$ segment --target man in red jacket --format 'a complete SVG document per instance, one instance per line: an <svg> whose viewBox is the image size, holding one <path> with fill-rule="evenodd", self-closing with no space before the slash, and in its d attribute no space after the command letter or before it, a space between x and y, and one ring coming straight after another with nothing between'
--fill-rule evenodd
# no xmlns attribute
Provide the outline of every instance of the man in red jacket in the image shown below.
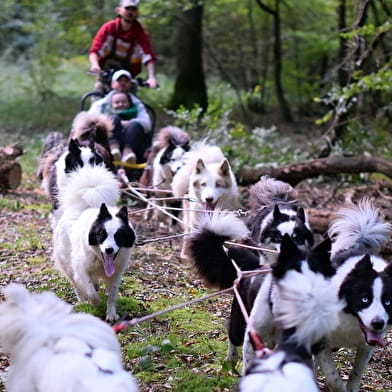
<svg viewBox="0 0 392 392"><path fill-rule="evenodd" d="M139 15L138 7L139 5L139 0L120 0L120 5L116 8L117 18L103 24L95 36L89 51L90 71L98 74L103 69L125 69L131 72L132 76L135 77L141 72L142 64L146 64L148 77L147 81L152 89L157 86L155 75L155 63L156 59L149 36L141 24L137 19Z"/></svg>

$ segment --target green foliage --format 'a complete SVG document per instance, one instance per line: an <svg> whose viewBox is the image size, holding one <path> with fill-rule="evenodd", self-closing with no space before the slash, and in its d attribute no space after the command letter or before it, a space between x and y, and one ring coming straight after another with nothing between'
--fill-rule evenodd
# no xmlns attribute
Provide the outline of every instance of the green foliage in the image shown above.
<svg viewBox="0 0 392 392"><path fill-rule="evenodd" d="M9 199L9 198L2 195L0 195L0 209L8 209L13 212L20 211L23 207L19 200L15 200Z"/></svg>
<svg viewBox="0 0 392 392"><path fill-rule="evenodd" d="M23 140L24 137L30 138L33 133L39 132L42 138L50 131L57 130L68 134L73 117L78 111L81 96L92 88L94 81L92 77L86 74L87 64L84 59L74 59L70 61L62 61L57 72L56 81L50 88L55 95L52 99L43 102L33 86L31 79L26 73L24 64L17 65L1 62L0 82L2 86L2 93L0 97L0 128L10 136L10 141Z"/></svg>

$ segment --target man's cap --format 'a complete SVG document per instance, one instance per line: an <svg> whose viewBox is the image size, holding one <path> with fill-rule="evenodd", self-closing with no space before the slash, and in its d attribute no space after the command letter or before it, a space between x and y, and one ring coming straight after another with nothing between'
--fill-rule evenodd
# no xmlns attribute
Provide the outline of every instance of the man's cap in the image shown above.
<svg viewBox="0 0 392 392"><path fill-rule="evenodd" d="M127 7L138 7L140 1L138 0L121 0L119 6L122 7L126 8Z"/></svg>
<svg viewBox="0 0 392 392"><path fill-rule="evenodd" d="M112 81L116 81L123 76L125 76L130 80L132 80L132 76L130 72L122 69L123 70L119 70L113 73L112 77Z"/></svg>

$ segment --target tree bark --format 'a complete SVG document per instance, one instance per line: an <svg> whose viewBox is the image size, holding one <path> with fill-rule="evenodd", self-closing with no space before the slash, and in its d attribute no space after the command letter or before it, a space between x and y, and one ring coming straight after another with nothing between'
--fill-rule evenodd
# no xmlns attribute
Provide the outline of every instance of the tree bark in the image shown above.
<svg viewBox="0 0 392 392"><path fill-rule="evenodd" d="M174 90L169 106L172 109L177 110L181 105L189 109L193 109L195 105L198 105L205 111L208 105L207 92L203 68L202 55L202 23L203 7L194 1L195 5L190 9L183 12L182 19L177 38L177 73Z"/></svg>
<svg viewBox="0 0 392 392"><path fill-rule="evenodd" d="M365 156L359 157L343 157L334 156L327 158L310 160L303 162L290 164L275 168L273 167L258 168L242 167L236 174L239 185L245 186L256 183L260 178L260 176L265 175L287 182L293 186L297 185L301 181L308 178L313 178L322 175L330 175L344 173L350 173L377 172L385 175L392 179L392 161L381 158L369 157Z"/></svg>

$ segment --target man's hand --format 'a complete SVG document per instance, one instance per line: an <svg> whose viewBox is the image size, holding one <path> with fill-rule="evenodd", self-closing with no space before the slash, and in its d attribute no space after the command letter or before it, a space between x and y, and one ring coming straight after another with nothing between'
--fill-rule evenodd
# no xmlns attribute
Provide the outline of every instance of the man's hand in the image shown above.
<svg viewBox="0 0 392 392"><path fill-rule="evenodd" d="M92 73L99 75L101 71L101 67L100 69L99 65L95 65L97 66L91 66L89 71Z"/></svg>
<svg viewBox="0 0 392 392"><path fill-rule="evenodd" d="M90 72L98 75L101 71L101 67L99 66L98 59L98 55L95 53L90 53L89 57L90 65Z"/></svg>
<svg viewBox="0 0 392 392"><path fill-rule="evenodd" d="M155 78L156 77L151 77L147 79L147 83L149 84L150 88L157 88L158 84L157 86L157 82Z"/></svg>

